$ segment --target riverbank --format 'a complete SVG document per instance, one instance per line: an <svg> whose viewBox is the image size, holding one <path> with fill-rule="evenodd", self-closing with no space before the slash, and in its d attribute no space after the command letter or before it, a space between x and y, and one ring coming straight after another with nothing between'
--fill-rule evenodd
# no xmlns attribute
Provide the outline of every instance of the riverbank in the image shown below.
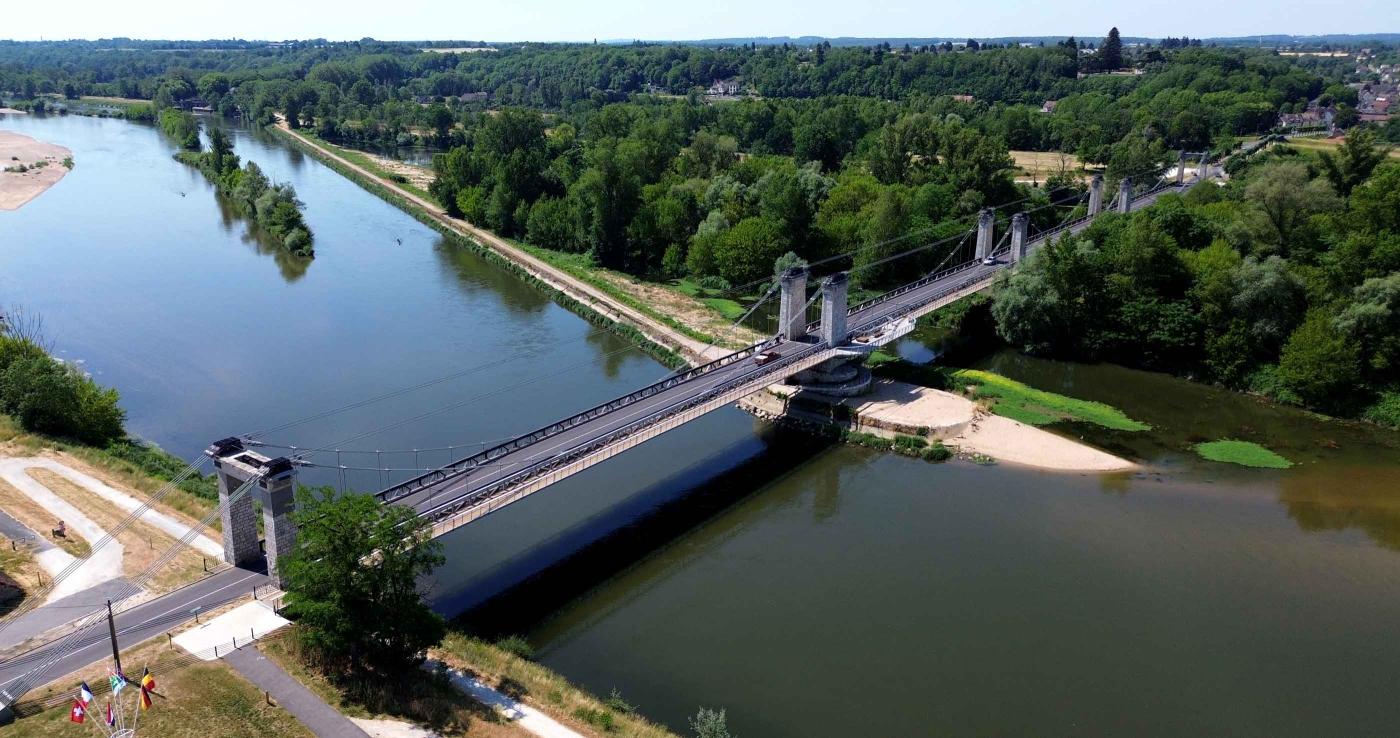
<svg viewBox="0 0 1400 738"><path fill-rule="evenodd" d="M868 394L856 398L840 399L801 391L794 387L778 384L741 402L741 407L759 416L822 425L833 425L894 440L902 436L939 441L966 457L992 460L1043 470L1071 472L1104 472L1127 471L1137 468L1137 464L1087 445L1040 429L1014 419L993 414L977 402L954 393L887 379L876 381Z"/></svg>
<svg viewBox="0 0 1400 738"><path fill-rule="evenodd" d="M640 301L625 300L565 270L490 232L449 216L444 209L423 195L417 188L375 171L330 145L291 129L280 119L272 129L338 172L446 236L464 240L477 250L560 297L561 304L595 323L602 321L620 326L619 332L640 344L646 350L673 365L677 358L692 365L706 362L728 353L727 349L710 345L711 341L697 338L695 330L683 328L676 319L644 311Z"/></svg>
<svg viewBox="0 0 1400 738"><path fill-rule="evenodd" d="M69 172L72 166L72 152L65 147L40 141L12 131L0 130L0 180L0 210L17 210L56 184Z"/></svg>

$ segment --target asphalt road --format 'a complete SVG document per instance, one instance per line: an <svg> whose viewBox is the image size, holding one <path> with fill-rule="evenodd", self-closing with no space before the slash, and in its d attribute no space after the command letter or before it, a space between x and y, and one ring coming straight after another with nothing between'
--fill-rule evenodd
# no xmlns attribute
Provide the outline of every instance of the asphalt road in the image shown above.
<svg viewBox="0 0 1400 738"><path fill-rule="evenodd" d="M456 475L395 500L397 504L409 505L421 513L478 494L484 487L595 441L631 423L672 407L686 404L722 384L741 378L758 378L770 373L774 382L791 371L759 366L751 356L679 384L656 394L561 431L532 445L510 452L465 473ZM848 325L853 328L902 314L909 307L926 303L962 283L988 279L1008 266L1004 263L990 265L979 264L848 316ZM785 357L818 352L823 348L819 343L784 342L771 351ZM1170 188L1134 200L1132 209L1137 210L1152 204L1163 194L1182 191L1177 187ZM1089 226L1087 221L1066 230L1077 233ZM1040 246L1041 240L1031 241L1030 248ZM483 504L490 496L483 496L475 504Z"/></svg>
<svg viewBox="0 0 1400 738"><path fill-rule="evenodd" d="M192 610L208 611L235 600L250 597L255 587L268 583L267 575L240 569L227 569L119 614L115 616L119 645L126 647L164 633L193 618ZM111 653L108 630L104 619L72 640L61 638L0 663L0 705L8 706L29 689L109 657ZM50 666L43 667L55 654L62 654ZM42 673L32 673L42 668Z"/></svg>

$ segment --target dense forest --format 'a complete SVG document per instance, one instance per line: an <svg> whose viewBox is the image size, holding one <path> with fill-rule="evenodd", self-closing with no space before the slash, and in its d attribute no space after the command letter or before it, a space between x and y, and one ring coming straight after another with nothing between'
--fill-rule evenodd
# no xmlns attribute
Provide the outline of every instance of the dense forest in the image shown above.
<svg viewBox="0 0 1400 738"><path fill-rule="evenodd" d="M1400 165L1382 165L1386 154L1369 131L1357 130L1336 153L1315 160L1283 144L1242 162L1226 186L1203 185L1129 216L1108 215L1077 236L1063 238L1037 253L998 290L990 307L1000 335L1013 346L1026 352L1085 360L1105 360L1187 375L1337 414L1364 416L1400 428Z"/></svg>

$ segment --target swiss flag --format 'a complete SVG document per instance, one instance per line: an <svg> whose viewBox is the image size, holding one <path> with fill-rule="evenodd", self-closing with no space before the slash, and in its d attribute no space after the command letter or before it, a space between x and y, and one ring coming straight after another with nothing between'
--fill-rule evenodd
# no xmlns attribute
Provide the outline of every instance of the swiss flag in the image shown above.
<svg viewBox="0 0 1400 738"><path fill-rule="evenodd" d="M75 700L70 715L70 721L77 723L83 723L85 720L86 713L85 709L81 703Z"/></svg>

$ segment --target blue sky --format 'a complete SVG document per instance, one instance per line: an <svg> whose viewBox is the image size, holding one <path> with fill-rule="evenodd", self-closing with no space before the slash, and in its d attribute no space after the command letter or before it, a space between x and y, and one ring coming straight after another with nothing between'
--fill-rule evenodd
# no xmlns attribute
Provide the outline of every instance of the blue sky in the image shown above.
<svg viewBox="0 0 1400 738"><path fill-rule="evenodd" d="M594 39L686 39L750 36L918 36L1101 35L1113 24L1130 36L1230 36L1277 33L1306 34L1400 32L1399 0L1062 0L1055 2L1020 0L746 0L703 0L699 2L646 2L639 0L273 0L121 0L4 0L5 10L0 16L0 38L35 39L112 37L158 38L355 39L367 36L390 40L451 39L588 41Z"/></svg>

